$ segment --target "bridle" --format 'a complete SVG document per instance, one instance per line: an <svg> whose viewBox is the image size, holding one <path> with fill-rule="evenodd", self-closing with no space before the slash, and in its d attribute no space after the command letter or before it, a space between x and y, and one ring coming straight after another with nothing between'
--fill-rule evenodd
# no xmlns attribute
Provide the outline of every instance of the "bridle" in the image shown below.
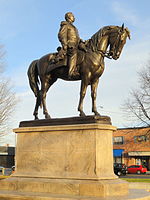
<svg viewBox="0 0 150 200"><path fill-rule="evenodd" d="M117 45L118 41L120 41L120 38L122 34L123 33L119 31L121 30L118 30L118 34L116 39L114 43L112 48L108 51L105 52L101 50L96 50L104 57L108 57L106 58L111 59L114 57L112 57L114 54L115 49Z"/></svg>

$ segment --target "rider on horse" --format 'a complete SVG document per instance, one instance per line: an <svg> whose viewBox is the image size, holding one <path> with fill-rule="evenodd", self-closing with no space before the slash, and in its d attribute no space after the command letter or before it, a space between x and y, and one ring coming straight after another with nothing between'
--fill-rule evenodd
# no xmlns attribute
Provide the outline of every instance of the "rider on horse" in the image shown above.
<svg viewBox="0 0 150 200"><path fill-rule="evenodd" d="M61 50L59 50L57 55L55 59L54 58L54 62L57 62L65 57L66 54L67 58L67 66L69 67L69 71L68 75L70 79L71 78L77 75L79 75L76 68L77 58L77 50L80 49L86 51L85 43L80 39L77 28L73 25L73 23L75 20L75 19L74 15L70 12L69 12L65 14L65 17L66 21L62 21L60 25L60 29L58 35L59 41L61 42L62 46Z"/></svg>

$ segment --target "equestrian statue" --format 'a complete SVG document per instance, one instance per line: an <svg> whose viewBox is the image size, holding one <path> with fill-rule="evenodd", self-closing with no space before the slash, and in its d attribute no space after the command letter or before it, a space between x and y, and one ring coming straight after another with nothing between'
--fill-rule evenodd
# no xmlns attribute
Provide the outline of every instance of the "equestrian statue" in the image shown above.
<svg viewBox="0 0 150 200"><path fill-rule="evenodd" d="M57 52L48 54L44 56L37 60L34 60L30 65L28 71L29 84L36 98L36 103L33 115L34 115L35 119L38 119L38 110L40 106L43 107L43 113L46 119L51 118L48 112L46 105L46 94L51 86L58 80L56 79L62 79L66 81L76 81L81 80L80 98L79 100L78 111L80 112L80 116L85 116L83 109L83 102L86 92L88 84L91 86L92 112L96 115L100 116L97 110L96 103L97 89L100 77L104 71L104 59L105 57L116 60L119 58L128 37L130 40L130 31L122 25L123 26L106 26L97 31L89 40L83 41L79 36L77 28L72 24L75 20L74 16L71 12L65 13L65 21L61 21L60 28L58 35L59 40L62 46L57 48Z"/></svg>

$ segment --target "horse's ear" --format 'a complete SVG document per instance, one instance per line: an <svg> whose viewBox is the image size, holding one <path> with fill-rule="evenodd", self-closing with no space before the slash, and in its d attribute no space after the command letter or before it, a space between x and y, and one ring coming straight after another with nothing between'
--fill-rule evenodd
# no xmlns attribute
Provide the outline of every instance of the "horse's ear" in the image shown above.
<svg viewBox="0 0 150 200"><path fill-rule="evenodd" d="M124 28L124 23L123 23L121 28L123 32Z"/></svg>
<svg viewBox="0 0 150 200"><path fill-rule="evenodd" d="M129 29L126 27L125 29L129 39L131 39L131 37Z"/></svg>

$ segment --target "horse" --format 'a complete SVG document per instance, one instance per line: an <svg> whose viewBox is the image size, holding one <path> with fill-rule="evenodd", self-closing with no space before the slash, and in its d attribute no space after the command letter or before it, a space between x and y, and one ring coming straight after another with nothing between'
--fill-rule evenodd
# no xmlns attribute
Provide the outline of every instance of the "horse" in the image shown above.
<svg viewBox="0 0 150 200"><path fill-rule="evenodd" d="M88 85L92 86L91 87L92 111L96 116L100 116L100 113L98 113L96 105L97 87L98 87L99 79L104 71L104 59L105 57L116 60L119 58L127 38L131 39L130 38L130 32L127 27L125 29L124 24L121 26L106 26L102 28L93 35L90 39L85 42L87 51L85 52L82 50L78 49L78 54L77 65L79 76L75 77L71 79L68 76L68 67L66 62L67 58L55 65L55 64L51 65L50 61L54 59L57 53L51 53L44 56L37 60L34 60L30 65L28 71L28 77L30 86L36 98L36 103L35 108L33 114L36 121L38 118L38 109L43 106L43 114L45 115L45 119L51 118L48 112L46 105L46 94L51 86L58 80L56 79L62 79L66 81L72 81L81 80L80 96L78 108L79 116L86 116L83 110L83 102L86 92ZM39 86L40 83L41 89Z"/></svg>

